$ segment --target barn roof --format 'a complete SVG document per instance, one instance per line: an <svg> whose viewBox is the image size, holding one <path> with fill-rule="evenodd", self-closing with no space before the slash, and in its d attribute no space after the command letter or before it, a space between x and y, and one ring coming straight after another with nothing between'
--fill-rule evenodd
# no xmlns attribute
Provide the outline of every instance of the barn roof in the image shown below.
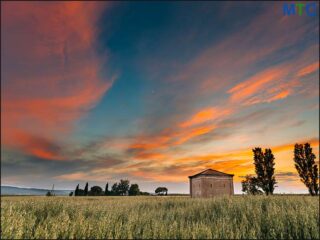
<svg viewBox="0 0 320 240"><path fill-rule="evenodd" d="M202 176L234 176L233 174L229 174L221 172L216 170L211 169L207 169L197 174L190 176L188 177L191 178L197 177L201 175Z"/></svg>

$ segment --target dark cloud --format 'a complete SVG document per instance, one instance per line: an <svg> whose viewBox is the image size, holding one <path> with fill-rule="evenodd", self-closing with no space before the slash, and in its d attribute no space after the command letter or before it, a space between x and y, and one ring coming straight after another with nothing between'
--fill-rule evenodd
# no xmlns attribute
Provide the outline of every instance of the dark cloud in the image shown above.
<svg viewBox="0 0 320 240"><path fill-rule="evenodd" d="M274 175L277 177L296 177L299 175L295 172L279 172Z"/></svg>
<svg viewBox="0 0 320 240"><path fill-rule="evenodd" d="M124 162L124 161L117 156L110 154L104 154L97 156L92 156L92 158L83 159L79 158L69 159L59 161L45 160L34 156L26 155L20 153L14 152L4 151L2 155L1 170L2 174L1 175L4 180L7 177L13 176L26 177L33 177L38 176L42 178L49 178L54 177L58 175L66 174L79 171L90 171L91 169L102 168L106 168L115 166Z"/></svg>

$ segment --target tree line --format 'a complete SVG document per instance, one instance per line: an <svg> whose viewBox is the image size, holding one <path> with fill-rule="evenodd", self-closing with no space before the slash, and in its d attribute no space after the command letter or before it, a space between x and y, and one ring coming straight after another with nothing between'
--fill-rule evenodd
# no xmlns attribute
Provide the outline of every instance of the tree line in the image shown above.
<svg viewBox="0 0 320 240"><path fill-rule="evenodd" d="M253 148L255 171L256 175L246 175L244 180L242 182L242 191L248 194L256 195L261 194L272 195L276 186L275 172L275 159L271 149L267 149L263 152L261 148ZM305 185L308 188L309 194L313 196L318 195L319 191L319 176L318 167L315 161L316 157L309 143L303 144L295 144L294 149L294 158L295 167L299 175L300 179Z"/></svg>
<svg viewBox="0 0 320 240"><path fill-rule="evenodd" d="M140 191L139 186L139 185L135 183L130 185L130 181L128 180L121 179L120 182L117 182L113 184L110 190L109 189L109 185L110 184L106 183L104 191L100 186L92 186L89 191L89 186L88 181L86 184L84 189L81 189L78 184L74 192L70 192L69 196L123 196L129 196L146 195L150 195L150 193ZM154 191L158 195L167 195L168 191L169 190L165 187L159 187Z"/></svg>
<svg viewBox="0 0 320 240"><path fill-rule="evenodd" d="M113 184L110 190L109 189L109 185L110 184L106 183L104 191L100 186L92 186L89 191L89 186L88 181L86 184L84 189L80 189L79 184L76 187L75 192L74 190L74 196L123 196L128 195L132 196L139 195L146 195L149 193L141 192L138 185L139 184L130 184L129 180L125 180L121 179L120 182L116 183ZM72 196L73 192L72 192L68 195Z"/></svg>

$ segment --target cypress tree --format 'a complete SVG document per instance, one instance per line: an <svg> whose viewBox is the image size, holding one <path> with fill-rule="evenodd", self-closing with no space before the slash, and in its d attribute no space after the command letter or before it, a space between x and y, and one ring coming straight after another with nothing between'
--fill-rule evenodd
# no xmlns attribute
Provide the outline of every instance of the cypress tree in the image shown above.
<svg viewBox="0 0 320 240"><path fill-rule="evenodd" d="M274 161L275 159L271 149L265 149L264 158L265 167L266 175L267 189L267 195L269 194L273 194L275 188L276 182L274 174L275 169L274 167L275 163Z"/></svg>
<svg viewBox="0 0 320 240"><path fill-rule="evenodd" d="M257 179L258 183L261 188L266 194L266 195L273 194L276 182L274 175L274 169L275 171L274 164L275 166L274 159L275 159L273 154L272 153L271 149L265 149L265 150L264 154L261 148L257 148L253 149L254 159L255 171L257 175Z"/></svg>
<svg viewBox="0 0 320 240"><path fill-rule="evenodd" d="M105 196L109 195L108 184L108 182L105 187Z"/></svg>
<svg viewBox="0 0 320 240"><path fill-rule="evenodd" d="M87 196L88 194L88 181L85 186L84 192L84 196Z"/></svg>
<svg viewBox="0 0 320 240"><path fill-rule="evenodd" d="M75 190L75 194L73 195L78 196L79 194L79 184L78 184Z"/></svg>
<svg viewBox="0 0 320 240"><path fill-rule="evenodd" d="M314 153L313 154L312 149L309 143L307 143L303 145L301 144L295 144L294 151L294 158L295 166L302 182L303 182L308 189L309 193L313 196L318 194L319 190L319 180L318 176L319 172L318 171L318 167L315 161L316 157Z"/></svg>

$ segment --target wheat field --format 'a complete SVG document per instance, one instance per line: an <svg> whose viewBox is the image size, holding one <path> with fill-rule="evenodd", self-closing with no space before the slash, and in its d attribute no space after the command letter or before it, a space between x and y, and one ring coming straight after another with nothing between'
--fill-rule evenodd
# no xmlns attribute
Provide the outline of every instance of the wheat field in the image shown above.
<svg viewBox="0 0 320 240"><path fill-rule="evenodd" d="M319 198L306 196L243 196L223 197L211 199L192 199L188 197L158 197L152 196L120 197L1 197L1 234L3 239L66 239L71 238L81 239L85 238L130 239L220 239L230 238L235 239L319 239Z"/></svg>

